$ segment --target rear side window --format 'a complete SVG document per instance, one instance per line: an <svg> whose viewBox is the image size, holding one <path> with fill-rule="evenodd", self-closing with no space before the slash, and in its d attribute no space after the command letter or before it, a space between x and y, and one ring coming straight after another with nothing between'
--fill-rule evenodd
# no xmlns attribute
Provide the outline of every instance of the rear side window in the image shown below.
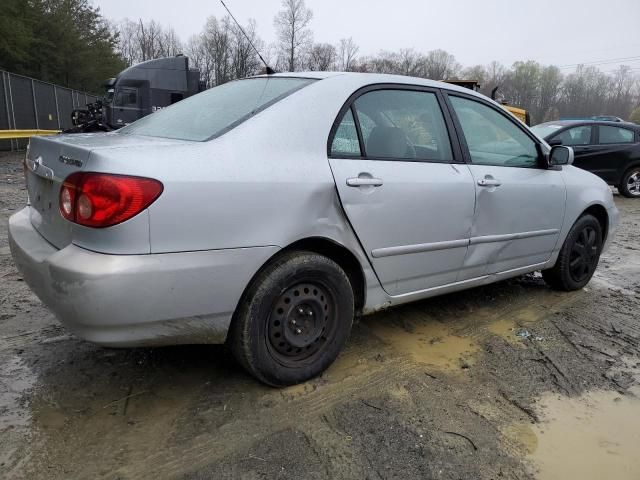
<svg viewBox="0 0 640 480"><path fill-rule="evenodd" d="M516 167L535 167L538 163L538 153L535 142L518 127L514 122L492 108L479 102L455 96L449 96L451 102L462 128L472 161L476 164Z"/></svg>
<svg viewBox="0 0 640 480"><path fill-rule="evenodd" d="M552 138L551 140L559 140L563 143L561 144L567 146L572 146L589 145L591 142L591 134L592 126L578 126L566 130Z"/></svg>
<svg viewBox="0 0 640 480"><path fill-rule="evenodd" d="M331 148L331 154L334 155L360 156L361 154L357 131L353 115L351 109L348 109L345 113L335 133Z"/></svg>
<svg viewBox="0 0 640 480"><path fill-rule="evenodd" d="M404 90L375 90L358 97L354 104L362 134L365 153L368 158L422 160L448 162L452 160L452 151L445 123L436 95L431 92Z"/></svg>
<svg viewBox="0 0 640 480"><path fill-rule="evenodd" d="M630 143L634 143L634 132L630 130L618 127L610 126L605 126L601 125L599 128L599 143L602 144Z"/></svg>
<svg viewBox="0 0 640 480"><path fill-rule="evenodd" d="M119 130L122 134L136 134L157 137L172 138L184 140L203 141L219 136L259 112L303 87L315 81L314 79L278 77L261 77L234 81L213 88L178 102L171 106L160 110L137 121Z"/></svg>

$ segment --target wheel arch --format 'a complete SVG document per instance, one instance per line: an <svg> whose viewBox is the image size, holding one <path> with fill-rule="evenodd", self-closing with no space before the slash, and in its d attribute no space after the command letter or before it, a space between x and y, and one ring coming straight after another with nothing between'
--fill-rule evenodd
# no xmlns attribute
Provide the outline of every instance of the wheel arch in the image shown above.
<svg viewBox="0 0 640 480"><path fill-rule="evenodd" d="M316 236L318 237L309 237L297 240L281 249L265 261L256 271L246 285L239 299L235 309L231 323L234 323L235 317L241 302L245 301L247 294L256 279L265 268L284 254L295 251L308 251L323 255L334 261L344 270L348 277L353 289L355 311L357 316L361 314L366 302L366 284L365 275L361 265L355 254L343 245L329 238Z"/></svg>
<svg viewBox="0 0 640 480"><path fill-rule="evenodd" d="M364 272L360 263L355 254L346 247L331 239L324 237L308 237L294 242L284 248L278 253L296 251L311 251L325 256L336 262L346 272L353 289L355 310L357 314L361 313L366 301L366 282ZM270 259L267 264L272 260Z"/></svg>
<svg viewBox="0 0 640 480"><path fill-rule="evenodd" d="M624 178L630 170L640 168L640 158L635 158L637 159L632 160L621 169L617 183L615 186L619 189L619 185L623 182Z"/></svg>
<svg viewBox="0 0 640 480"><path fill-rule="evenodd" d="M607 210L603 205L599 204L593 204L587 208L582 212L578 218L580 218L585 215L589 214L595 217L598 221L601 227L603 245L607 238L609 222L609 216Z"/></svg>

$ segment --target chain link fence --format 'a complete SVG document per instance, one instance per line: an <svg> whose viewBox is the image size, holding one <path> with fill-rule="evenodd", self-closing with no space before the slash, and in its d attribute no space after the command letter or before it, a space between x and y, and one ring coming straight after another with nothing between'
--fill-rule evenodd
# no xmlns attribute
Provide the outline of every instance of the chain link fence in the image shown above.
<svg viewBox="0 0 640 480"><path fill-rule="evenodd" d="M71 114L73 109L82 108L88 103L94 102L98 97L87 93L0 70L0 130L27 129L62 130L72 127ZM12 140L0 140L0 150L15 150L25 148L29 139L16 139Z"/></svg>

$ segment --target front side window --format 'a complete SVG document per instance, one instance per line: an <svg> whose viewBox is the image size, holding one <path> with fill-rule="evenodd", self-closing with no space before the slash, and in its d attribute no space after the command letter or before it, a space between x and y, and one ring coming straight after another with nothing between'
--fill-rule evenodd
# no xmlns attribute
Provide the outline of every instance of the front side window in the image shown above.
<svg viewBox="0 0 640 480"><path fill-rule="evenodd" d="M599 128L599 143L602 144L630 143L634 143L634 132L630 130L618 127L600 125Z"/></svg>
<svg viewBox="0 0 640 480"><path fill-rule="evenodd" d="M335 133L331 148L331 154L335 155L360 156L361 154L357 131L353 115L351 109L348 109L345 113Z"/></svg>
<svg viewBox="0 0 640 480"><path fill-rule="evenodd" d="M169 106L143 118L119 130L122 134L134 134L183 140L204 141L220 135L273 104L316 80L296 77L256 77L227 83L210 89Z"/></svg>
<svg viewBox="0 0 640 480"><path fill-rule="evenodd" d="M137 106L137 89L131 88L122 88L117 91L115 98L115 105L125 107L133 107Z"/></svg>
<svg viewBox="0 0 640 480"><path fill-rule="evenodd" d="M576 146L589 145L591 142L591 134L592 126L588 125L571 128L562 132L551 139L552 140L560 140L562 145L569 146Z"/></svg>
<svg viewBox="0 0 640 480"><path fill-rule="evenodd" d="M538 151L536 147L536 143L511 120L490 107L477 101L455 96L449 96L452 104L461 125L471 158L472 162L476 164L518 167L534 167L538 165Z"/></svg>
<svg viewBox="0 0 640 480"><path fill-rule="evenodd" d="M452 160L451 146L443 116L435 93L406 90L375 90L362 95L353 103L361 129L365 153L368 158L422 160L441 162L448 162Z"/></svg>

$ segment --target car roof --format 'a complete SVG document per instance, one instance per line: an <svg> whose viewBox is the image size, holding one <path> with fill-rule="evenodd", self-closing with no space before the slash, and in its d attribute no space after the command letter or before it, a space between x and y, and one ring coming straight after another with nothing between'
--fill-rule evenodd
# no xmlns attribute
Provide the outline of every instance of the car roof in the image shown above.
<svg viewBox="0 0 640 480"><path fill-rule="evenodd" d="M467 88L440 81L416 77L388 74L353 72L319 71L309 71L305 72L285 72L268 75L258 75L255 77L283 77L310 78L319 80L338 77L348 79L352 82L359 83L362 87L373 84L382 83L387 83L402 84L435 88L446 89L480 97L487 99L484 95Z"/></svg>
<svg viewBox="0 0 640 480"><path fill-rule="evenodd" d="M593 124L614 126L621 127L631 128L636 130L640 129L639 125L629 122L611 121L599 120L593 119L595 120L562 120L552 121L541 123L534 126L556 125L563 126L588 125Z"/></svg>

